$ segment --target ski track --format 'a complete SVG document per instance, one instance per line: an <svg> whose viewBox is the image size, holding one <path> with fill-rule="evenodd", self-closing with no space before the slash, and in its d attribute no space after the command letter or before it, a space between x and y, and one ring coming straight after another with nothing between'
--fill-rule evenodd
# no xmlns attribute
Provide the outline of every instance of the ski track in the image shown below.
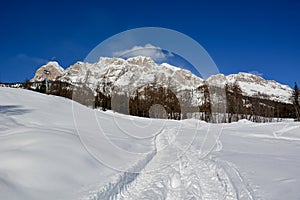
<svg viewBox="0 0 300 200"><path fill-rule="evenodd" d="M200 159L197 149L191 148L182 155L177 155L177 159L171 164L159 169L155 168L156 163L164 162L164 155L158 155L166 153L159 150L159 146L166 143L166 141L180 152L183 152L179 144L169 142L175 134L172 129L165 128L159 136L154 139L155 148L154 152L150 154L132 168L136 172L125 172L120 175L114 183L110 183L100 189L100 190L92 192L86 197L81 199L96 200L123 200L121 199L136 200L142 199L151 200L158 200L162 199L169 200L182 200L182 199L197 200L256 200L254 193L249 185L244 179L236 167L232 164L226 161L216 160L212 158Z"/></svg>

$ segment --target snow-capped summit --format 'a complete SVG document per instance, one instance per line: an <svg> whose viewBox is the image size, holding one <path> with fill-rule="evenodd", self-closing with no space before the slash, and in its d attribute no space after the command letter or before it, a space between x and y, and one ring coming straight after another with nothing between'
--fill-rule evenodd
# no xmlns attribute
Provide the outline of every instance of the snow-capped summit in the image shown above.
<svg viewBox="0 0 300 200"><path fill-rule="evenodd" d="M50 73L48 79L51 80L55 80L62 76L62 75L64 72L64 68L61 67L58 63L59 62L54 61L50 61L45 65L41 66L36 72L35 75L31 81L43 81L45 79L45 75L44 70L48 70Z"/></svg>

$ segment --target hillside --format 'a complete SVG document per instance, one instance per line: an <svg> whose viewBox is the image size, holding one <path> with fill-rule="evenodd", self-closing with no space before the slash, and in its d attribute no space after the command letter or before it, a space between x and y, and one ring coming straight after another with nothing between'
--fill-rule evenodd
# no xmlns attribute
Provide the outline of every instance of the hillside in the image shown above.
<svg viewBox="0 0 300 200"><path fill-rule="evenodd" d="M300 147L299 124L294 122L288 122L264 124L257 124L244 120L236 123L226 124L211 124L195 120L186 120L180 121L131 117L111 112L105 112L93 110L65 98L42 94L22 89L0 88L0 138L0 199L22 199L26 200L43 199L87 199L91 200L106 199L238 199L298 199L300 195L298 188L300 181L299 167L300 163L299 157Z"/></svg>

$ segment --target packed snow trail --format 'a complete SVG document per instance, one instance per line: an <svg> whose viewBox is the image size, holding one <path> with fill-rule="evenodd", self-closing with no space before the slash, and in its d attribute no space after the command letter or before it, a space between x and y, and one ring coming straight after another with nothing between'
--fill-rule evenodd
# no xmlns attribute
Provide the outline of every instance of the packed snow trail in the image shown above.
<svg viewBox="0 0 300 200"><path fill-rule="evenodd" d="M167 127L155 139L155 150L153 154L147 157L144 167L137 173L124 173L115 184L111 183L107 186L103 188L95 195L88 198L93 200L108 199L120 200L121 199L158 199L175 200L190 199L194 200L198 199L205 200L236 200L238 199L253 200L254 198L245 183L240 181L242 178L234 173L227 173L229 164L227 161L226 165L220 161L216 162L212 158L200 159L199 150L195 149L195 146L191 146L186 152L183 148L182 145L175 141L176 132L175 128ZM166 161L173 161L169 158L174 158L173 162L169 163ZM236 168L234 172L238 173Z"/></svg>
<svg viewBox="0 0 300 200"><path fill-rule="evenodd" d="M140 173L124 192L118 194L116 199L165 199L169 200L194 199L205 199L209 200L222 199L237 199L234 189L231 184L230 181L222 169L217 167L214 163L208 160L200 160L197 151L194 149L190 149L182 155L178 154L185 151L175 142L170 142L171 138L175 135L174 130L170 129L165 129L167 130L157 137L156 141L157 149L157 153L144 169ZM157 168L157 163L164 163L167 158L175 155L171 153L176 151L177 156L175 161L169 165L163 166L161 169ZM169 142L168 147L170 151L164 149L165 142Z"/></svg>

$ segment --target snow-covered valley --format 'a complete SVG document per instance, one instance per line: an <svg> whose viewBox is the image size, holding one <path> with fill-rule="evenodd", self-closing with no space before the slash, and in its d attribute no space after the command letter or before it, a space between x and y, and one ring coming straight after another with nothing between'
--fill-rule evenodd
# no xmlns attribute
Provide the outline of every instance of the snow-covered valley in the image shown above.
<svg viewBox="0 0 300 200"><path fill-rule="evenodd" d="M199 199L207 200L226 199L270 199L274 200L289 199L300 199L299 185L300 181L300 124L295 122L265 123L252 123L245 120L229 124L211 124L193 119L178 121L173 120L149 119L123 115L110 111L104 112L91 109L65 98L37 93L22 89L0 88L0 199L23 199L28 200L39 199L60 199L64 200L83 199L95 200L104 199Z"/></svg>

